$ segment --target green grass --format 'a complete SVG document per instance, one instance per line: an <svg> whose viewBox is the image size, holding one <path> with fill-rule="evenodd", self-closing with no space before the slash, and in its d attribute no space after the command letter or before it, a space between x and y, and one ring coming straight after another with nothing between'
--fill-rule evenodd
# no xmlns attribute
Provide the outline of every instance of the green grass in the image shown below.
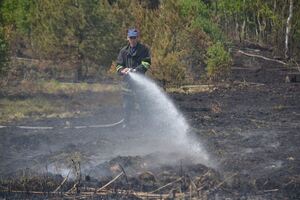
<svg viewBox="0 0 300 200"><path fill-rule="evenodd" d="M208 92L214 90L215 86L213 85L185 85L180 87L174 88L166 88L166 91L171 93L175 92L178 93L191 94L195 93Z"/></svg>
<svg viewBox="0 0 300 200"><path fill-rule="evenodd" d="M70 95L82 92L90 91L91 92L115 92L120 90L119 86L115 84L102 84L96 83L92 84L82 83L67 83L59 82L54 80L46 81L38 81L36 82L24 80L17 86L11 86L4 88L0 89L10 95L15 95L20 93L24 94L28 94L31 95L39 93L54 94L65 94Z"/></svg>
<svg viewBox="0 0 300 200"><path fill-rule="evenodd" d="M63 93L68 94L72 94L80 92L88 91L93 92L115 92L120 90L119 86L110 84L101 84L95 83L97 84L77 83L61 83L57 81L52 81L48 82L41 82L37 84L40 85L40 89L45 92L51 94Z"/></svg>
<svg viewBox="0 0 300 200"><path fill-rule="evenodd" d="M21 100L11 100L7 98L0 99L0 109L1 107L0 116L0 122L2 123L20 120L25 118L29 118L30 117L36 119L40 117L46 117L54 113L61 113L66 112L66 111L63 104L58 102L49 101L47 98L37 97L38 98L33 98Z"/></svg>
<svg viewBox="0 0 300 200"><path fill-rule="evenodd" d="M80 111L80 109L93 111L97 107L108 104L117 103L115 102L119 99L106 94L107 98L98 99L97 95L85 96L87 95L80 95L85 92L100 93L118 93L120 89L119 85L102 84L72 83L63 83L56 81L41 81L37 82L23 81L20 85L12 87L8 87L1 89L6 95L7 93L9 97L0 98L0 125L29 118L34 120L44 118L60 118L71 117L75 115L85 113ZM47 94L52 96L55 98L49 98L43 94ZM64 94L64 97L61 97L57 94ZM20 95L26 98L19 98Z"/></svg>

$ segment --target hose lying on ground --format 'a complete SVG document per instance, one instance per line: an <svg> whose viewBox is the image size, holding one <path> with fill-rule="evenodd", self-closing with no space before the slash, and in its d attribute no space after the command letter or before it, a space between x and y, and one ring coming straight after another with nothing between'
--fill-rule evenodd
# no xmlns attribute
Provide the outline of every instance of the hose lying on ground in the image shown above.
<svg viewBox="0 0 300 200"><path fill-rule="evenodd" d="M3 128L14 128L27 129L42 130L46 130L58 128L62 128L66 129L73 128L77 129L90 128L104 128L113 127L118 125L122 123L123 123L124 119L122 119L119 121L114 123L106 124L91 125L83 126L67 126L63 127L45 126L4 126L0 125L0 129Z"/></svg>

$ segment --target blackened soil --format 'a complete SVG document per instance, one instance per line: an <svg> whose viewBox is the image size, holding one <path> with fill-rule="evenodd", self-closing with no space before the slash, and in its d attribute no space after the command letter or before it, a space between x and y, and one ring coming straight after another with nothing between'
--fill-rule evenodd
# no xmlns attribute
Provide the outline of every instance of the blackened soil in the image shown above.
<svg viewBox="0 0 300 200"><path fill-rule="evenodd" d="M99 188L111 180L124 170L127 176L116 181L110 188L149 192L174 181L175 183L162 189L158 193L173 195L181 192L192 195L195 199L300 199L300 103L300 83L285 83L286 75L294 70L273 62L245 56L240 54L234 54L234 63L231 81L218 84L212 91L190 94L174 93L169 95L179 109L184 115L192 128L192 132L199 137L215 164L211 166L206 166L200 163L195 163L191 160L176 160L176 155L169 156L164 162L155 160L160 153L155 151L155 143L160 142L158 138L152 141L153 153L144 152L145 145L149 138L145 134L147 128L138 130L130 129L124 130L121 126L81 129L71 128L75 125L91 125L118 121L122 118L120 114L121 106L101 107L88 117L65 119L47 120L32 122L24 122L25 125L54 126L53 130L26 130L13 127L0 129L0 173L2 180L0 187L2 197L11 197L13 189L25 191L31 190L46 191L53 191L70 171L72 181L68 181L60 190L65 192L70 189L78 177L75 172L79 163L83 173L81 177L81 187ZM139 197L121 196L109 197L113 199L123 198L134 199ZM193 187L198 189L197 195L190 192ZM256 51L252 51L248 49L248 53L262 53ZM45 183L37 178L50 181Z"/></svg>
<svg viewBox="0 0 300 200"><path fill-rule="evenodd" d="M172 94L173 98L177 100L179 108L184 112L189 121L192 126L199 134L204 141L209 152L213 153L219 162L219 170L226 175L238 173L233 179L229 181L232 188L242 193L257 192L275 193L276 199L284 198L276 195L280 193L288 194L288 198L296 199L300 196L299 189L300 157L299 153L300 139L299 133L300 127L300 109L298 101L300 93L299 84L288 84L282 83L280 84L265 85L245 84L232 85L226 88L218 88L214 91L210 93L195 94L186 96L183 101L182 95Z"/></svg>

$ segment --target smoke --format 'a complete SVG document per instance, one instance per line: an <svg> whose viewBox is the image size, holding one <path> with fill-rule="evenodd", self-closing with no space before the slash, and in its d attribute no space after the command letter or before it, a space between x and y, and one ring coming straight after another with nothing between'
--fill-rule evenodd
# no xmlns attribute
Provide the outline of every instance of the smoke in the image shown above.
<svg viewBox="0 0 300 200"><path fill-rule="evenodd" d="M146 122L141 128L140 131L143 135L143 145L140 147L139 152L150 153L157 152L161 152L161 157L160 162L167 160L177 160L188 159L194 163L200 163L211 167L212 163L207 153L199 141L193 135L190 128L183 115L178 110L167 95L151 80L145 76L134 73L130 73L130 76L134 83L136 88L136 95L138 99L142 99L144 108L140 108L140 113ZM173 159L167 159L165 155L172 155Z"/></svg>
<svg viewBox="0 0 300 200"><path fill-rule="evenodd" d="M129 129L122 129L120 125L112 126L98 126L105 123L114 124L122 119L122 114L120 113L120 103L115 107L102 109L105 111L87 117L75 118L69 119L74 127L79 126L84 126L87 128L74 128L26 131L19 129L12 133L2 134L5 139L1 144L6 151L5 155L11 155L15 156L16 147L18 147L17 152L21 155L22 159L18 157L14 160L1 158L1 175L8 174L23 168L32 168L36 171L44 172L45 166L47 171L55 174L59 173L65 176L71 171L70 177L74 176L74 165L70 160L75 158L81 165L81 169L89 174L100 168L94 168L117 157L124 157L137 156L149 161L147 165L157 166L178 164L182 162L187 163L203 164L210 167L215 166L199 140L191 130L183 115L178 110L167 95L151 80L139 74L129 73L136 89L136 96L142 104L137 104L133 121L136 123ZM46 120L48 126L53 124L57 125L57 120ZM110 100L116 96L106 98ZM89 101L94 100L89 96ZM86 95L80 98L87 98ZM99 169L95 174L99 173ZM103 169L103 173L107 172Z"/></svg>

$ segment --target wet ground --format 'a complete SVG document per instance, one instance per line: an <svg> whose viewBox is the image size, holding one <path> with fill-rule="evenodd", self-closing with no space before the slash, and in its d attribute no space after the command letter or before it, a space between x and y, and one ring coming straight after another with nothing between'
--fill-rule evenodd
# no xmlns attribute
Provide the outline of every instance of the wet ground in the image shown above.
<svg viewBox="0 0 300 200"><path fill-rule="evenodd" d="M0 129L0 174L2 178L0 197L15 199L25 197L12 191L22 191L31 197L42 198L28 191L39 191L45 194L55 190L62 182L65 176L70 177L59 190L65 193L64 198L74 198L73 193L80 198L92 189L100 188L121 173L121 177L97 193L101 198L120 199L136 199L150 197L154 199L178 197L200 199L300 199L300 104L300 83L285 83L286 75L293 70L271 61L235 54L233 70L231 81L217 84L211 91L187 94L175 93L169 94L176 106L183 114L192 128L189 134L198 136L195 140L200 141L208 153L211 163L206 163L189 156L178 155L177 151L161 152L161 146L168 143L168 138L154 137L160 135L146 126L124 129L119 125L111 127L98 127L78 128L82 126L117 122L122 119L119 106L107 107L100 107L89 116L69 119L58 119L20 122L16 125L54 127L49 130L15 128L15 123L10 127ZM96 197L93 190L89 197ZM74 185L75 190L66 193ZM126 189L126 193L119 192Z"/></svg>

